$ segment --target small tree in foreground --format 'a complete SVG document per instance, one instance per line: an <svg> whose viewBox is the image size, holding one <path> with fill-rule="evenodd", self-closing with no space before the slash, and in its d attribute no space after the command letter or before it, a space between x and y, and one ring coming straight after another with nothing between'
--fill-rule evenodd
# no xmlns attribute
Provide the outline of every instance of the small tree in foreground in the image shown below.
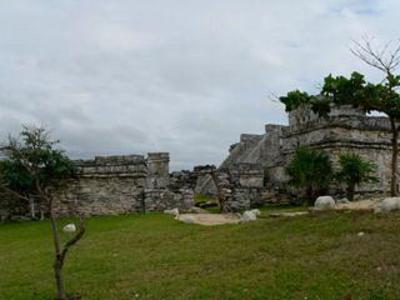
<svg viewBox="0 0 400 300"><path fill-rule="evenodd" d="M297 188L305 190L305 195L309 204L313 204L315 198L323 193L328 188L333 176L332 164L327 154L323 152L304 147L300 147L296 152L293 159L287 167L286 172L290 179L289 184Z"/></svg>
<svg viewBox="0 0 400 300"><path fill-rule="evenodd" d="M365 160L360 156L356 154L352 153L344 154L339 156L339 160L340 170L336 173L336 177L338 181L346 185L346 193L347 197L351 202L354 198L355 188L360 185L364 183L371 183L378 182L378 178L374 176L376 169L376 165L373 163Z"/></svg>
<svg viewBox="0 0 400 300"><path fill-rule="evenodd" d="M63 268L66 256L71 247L74 245L83 237L85 230L83 219L81 217L79 222L78 231L62 246L62 238L57 223L54 205L54 195L57 190L61 188L74 173L74 169L72 163L62 150L56 149L56 145L59 141L52 141L46 129L33 127L24 127L19 138L9 137L8 144L1 148L5 159L0 162L0 189L4 192L14 196L14 198L22 200L37 199L39 205L43 207L50 220L55 251L55 257L54 268L57 291L57 299L62 300L67 299L65 291L63 272Z"/></svg>

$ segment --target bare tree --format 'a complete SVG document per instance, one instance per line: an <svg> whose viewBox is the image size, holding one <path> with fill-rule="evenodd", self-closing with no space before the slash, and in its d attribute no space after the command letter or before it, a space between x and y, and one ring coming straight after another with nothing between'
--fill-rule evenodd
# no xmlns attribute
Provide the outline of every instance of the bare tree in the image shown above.
<svg viewBox="0 0 400 300"><path fill-rule="evenodd" d="M389 41L384 45L380 47L373 44L373 39L370 37L364 37L359 41L353 40L353 45L350 50L353 54L360 59L365 63L385 73L386 76L393 75L397 68L400 64L400 40L396 41Z"/></svg>

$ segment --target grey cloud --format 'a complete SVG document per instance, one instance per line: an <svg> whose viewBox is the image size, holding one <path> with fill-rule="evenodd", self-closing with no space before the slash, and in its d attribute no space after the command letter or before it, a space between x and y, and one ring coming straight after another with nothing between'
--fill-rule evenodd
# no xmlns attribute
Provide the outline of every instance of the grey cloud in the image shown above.
<svg viewBox="0 0 400 300"><path fill-rule="evenodd" d="M4 1L0 5L0 118L0 133L3 138L9 132L16 132L22 123L34 123L49 126L71 156L87 158L95 155L141 153L153 151L170 151L173 169L188 168L201 163L219 163L227 153L229 145L237 141L241 132L263 133L265 122L285 123L286 119L282 105L269 100L271 92L279 95L297 87L315 93L323 77L330 73L348 73L357 68L376 81L381 76L360 63L349 54L348 47L351 39L369 33L386 40L398 37L400 33L396 32L399 4L396 0L375 1L371 0L283 1L240 0L204 1L185 0L121 1L26 1Z"/></svg>

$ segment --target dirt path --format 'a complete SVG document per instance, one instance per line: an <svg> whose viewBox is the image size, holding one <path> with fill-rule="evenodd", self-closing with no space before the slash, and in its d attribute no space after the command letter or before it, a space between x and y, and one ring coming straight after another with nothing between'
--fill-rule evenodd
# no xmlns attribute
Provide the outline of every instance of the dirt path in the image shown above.
<svg viewBox="0 0 400 300"><path fill-rule="evenodd" d="M176 217L176 219L185 223L194 224L204 225L208 226L228 224L237 224L240 222L240 218L238 215L234 214L210 214L206 213L208 214L181 214Z"/></svg>

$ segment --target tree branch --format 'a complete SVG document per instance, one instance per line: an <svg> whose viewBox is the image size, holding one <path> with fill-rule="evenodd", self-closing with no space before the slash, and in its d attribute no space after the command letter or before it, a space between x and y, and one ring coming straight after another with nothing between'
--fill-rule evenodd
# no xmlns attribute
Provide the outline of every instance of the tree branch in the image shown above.
<svg viewBox="0 0 400 300"><path fill-rule="evenodd" d="M400 39L394 46L392 41L390 41L384 45L381 49L372 45L372 38L363 37L361 42L353 40L353 46L350 50L352 54L359 58L363 62L373 67L382 71L388 75L393 73L397 68L400 64Z"/></svg>
<svg viewBox="0 0 400 300"><path fill-rule="evenodd" d="M63 261L70 248L76 244L83 236L86 230L84 217L80 216L79 219L79 226L78 224L79 229L77 233L69 240L65 243L61 254L62 259Z"/></svg>
<svg viewBox="0 0 400 300"><path fill-rule="evenodd" d="M24 200L29 202L30 200L30 198L13 190L9 188L5 185L0 183L0 191L3 190L5 194L9 194L14 196L15 197L19 199Z"/></svg>

